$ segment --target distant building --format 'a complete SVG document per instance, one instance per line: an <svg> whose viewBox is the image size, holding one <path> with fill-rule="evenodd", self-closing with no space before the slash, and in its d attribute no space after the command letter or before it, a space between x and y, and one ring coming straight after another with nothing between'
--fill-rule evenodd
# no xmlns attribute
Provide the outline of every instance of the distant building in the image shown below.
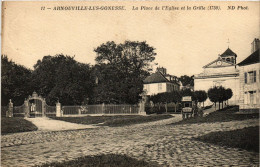
<svg viewBox="0 0 260 167"><path fill-rule="evenodd" d="M161 67L162 68L157 68L156 72L147 77L144 81L144 87L145 95L154 95L159 93L170 92L175 91L173 90L179 91L180 89L180 85L177 79L177 77L169 74L167 74L167 72L165 68Z"/></svg>
<svg viewBox="0 0 260 167"><path fill-rule="evenodd" d="M251 49L252 54L238 64L240 68L240 92L239 109L242 110L246 110L250 109L251 110L255 110L259 111L260 107L260 61L259 59L260 55L259 50L260 46L259 39L255 39L252 44L252 51Z"/></svg>
<svg viewBox="0 0 260 167"><path fill-rule="evenodd" d="M238 104L240 91L239 82L239 71L237 68L236 62L237 56L229 47L225 52L218 56L218 58L203 67L203 72L197 75L195 75L194 80L194 90L203 90L207 92L209 88L211 88L215 86L223 86L223 87L232 89L233 95L231 99L229 100L229 104ZM212 104L208 98L205 103L207 105Z"/></svg>

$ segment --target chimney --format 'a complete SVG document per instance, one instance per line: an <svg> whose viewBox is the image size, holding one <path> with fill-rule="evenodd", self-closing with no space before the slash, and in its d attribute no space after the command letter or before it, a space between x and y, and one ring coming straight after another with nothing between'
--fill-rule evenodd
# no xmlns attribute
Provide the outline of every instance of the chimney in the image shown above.
<svg viewBox="0 0 260 167"><path fill-rule="evenodd" d="M253 53L260 48L260 44L259 39L255 38L253 42L251 44L251 53Z"/></svg>
<svg viewBox="0 0 260 167"><path fill-rule="evenodd" d="M162 73L164 75L166 75L167 74L166 69L167 68L162 67L158 67L157 70L158 71Z"/></svg>

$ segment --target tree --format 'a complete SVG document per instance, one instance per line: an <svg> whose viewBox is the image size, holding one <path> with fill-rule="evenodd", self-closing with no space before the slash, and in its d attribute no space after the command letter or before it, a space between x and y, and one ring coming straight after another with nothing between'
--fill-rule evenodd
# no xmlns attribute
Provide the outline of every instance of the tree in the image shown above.
<svg viewBox="0 0 260 167"><path fill-rule="evenodd" d="M179 78L179 79L181 82L183 86L188 86L186 85L194 86L194 76L195 75L191 76L184 75Z"/></svg>
<svg viewBox="0 0 260 167"><path fill-rule="evenodd" d="M214 87L209 89L208 92L208 96L211 101L215 103L215 108L216 106L216 102L219 102L219 110L220 108L220 103L222 103L222 110L223 108L223 102L227 100L232 97L232 89L230 93L230 90L228 90L221 86L217 86L219 87Z"/></svg>
<svg viewBox="0 0 260 167"><path fill-rule="evenodd" d="M203 108L204 106L204 101L206 101L207 97L207 93L205 91L201 90L197 91L195 91L194 94L195 98L196 96L197 101L201 103L202 101L203 103Z"/></svg>
<svg viewBox="0 0 260 167"><path fill-rule="evenodd" d="M227 88L226 91L226 97L227 103L228 105L228 101L233 95L233 93L231 89L229 88Z"/></svg>
<svg viewBox="0 0 260 167"><path fill-rule="evenodd" d="M74 58L69 56L65 56L61 54L53 56L44 56L42 60L38 60L37 64L34 65L34 70L32 74L32 87L35 91L41 95L46 98L46 102L50 105L54 105L59 99L62 105L79 105L83 103L86 103L91 96L94 84L94 80L91 76L91 67L87 64L80 63L74 60Z"/></svg>
<svg viewBox="0 0 260 167"><path fill-rule="evenodd" d="M166 112L167 110L167 104L172 102L175 103L175 111L176 113L176 109L177 103L181 101L181 96L179 92L178 91L175 91L171 92L167 92L161 93L154 95L151 96L150 99L152 101L156 104L156 103L159 104L159 107L161 103L165 103L166 104L165 108L166 106Z"/></svg>
<svg viewBox="0 0 260 167"><path fill-rule="evenodd" d="M181 100L182 97L179 91L173 91L172 93L171 91L172 98L171 102L175 103L175 111L176 113L176 108L178 103L182 101Z"/></svg>
<svg viewBox="0 0 260 167"><path fill-rule="evenodd" d="M222 110L223 108L223 102L225 101L226 97L225 92L226 94L225 88L221 86L219 86L218 89L219 103L219 109L220 107L220 103L222 103Z"/></svg>
<svg viewBox="0 0 260 167"><path fill-rule="evenodd" d="M22 105L24 101L24 99L29 96L28 95L32 93L32 91L30 87L31 73L32 71L23 66L19 65L18 65L10 60L8 58L6 55L1 55L1 91L1 104L5 106L6 105L8 104L10 98L15 105Z"/></svg>
<svg viewBox="0 0 260 167"><path fill-rule="evenodd" d="M156 54L154 51L155 49L144 42L132 41L126 41L122 44L116 44L112 41L113 42L108 42L99 46L94 50L97 54L96 59L95 59L97 63L94 70L94 75L98 76L98 83L96 86L94 91L96 92L95 102L103 103L112 103L110 102L119 103L136 104L141 98L141 94L143 91L143 80L148 76L149 72L150 64L154 61Z"/></svg>
<svg viewBox="0 0 260 167"><path fill-rule="evenodd" d="M216 102L220 101L219 100L219 95L218 88L216 87L212 87L214 88L210 88L208 91L208 96L211 102L213 102L215 105L215 110L216 108Z"/></svg>

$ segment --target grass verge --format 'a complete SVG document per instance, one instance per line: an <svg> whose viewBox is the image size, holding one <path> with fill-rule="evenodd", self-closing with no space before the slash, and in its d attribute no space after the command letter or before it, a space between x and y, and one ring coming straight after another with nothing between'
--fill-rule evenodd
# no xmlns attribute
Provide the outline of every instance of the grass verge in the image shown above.
<svg viewBox="0 0 260 167"><path fill-rule="evenodd" d="M254 126L256 127L251 127L235 130L231 131L217 132L213 132L193 139L197 140L218 145L231 147L244 149L250 151L259 152L259 126Z"/></svg>
<svg viewBox="0 0 260 167"><path fill-rule="evenodd" d="M121 116L95 116L77 117L55 117L51 119L53 119L65 121L74 123L83 124L94 124L103 123L102 126L114 126L112 127L119 126L130 125L135 124L149 122L154 121L171 118L173 116L169 115L151 115L147 116L135 115L129 115L123 116L119 115Z"/></svg>
<svg viewBox="0 0 260 167"><path fill-rule="evenodd" d="M155 167L159 166L158 164L154 163L149 163L145 161L132 158L125 155L107 154L106 155L102 155L90 156L81 157L77 159L69 161L57 162L55 162L47 164L44 164L40 167Z"/></svg>
<svg viewBox="0 0 260 167"><path fill-rule="evenodd" d="M23 118L17 117L5 118L7 117L1 117L1 134L16 133L20 132L35 131L38 129L35 125L28 121Z"/></svg>
<svg viewBox="0 0 260 167"><path fill-rule="evenodd" d="M208 123L221 122L225 122L237 120L242 120L259 118L259 113L238 113L239 109L238 106L231 106L211 113L205 117L199 117L186 119L179 122L173 123L175 125L184 124L203 123Z"/></svg>

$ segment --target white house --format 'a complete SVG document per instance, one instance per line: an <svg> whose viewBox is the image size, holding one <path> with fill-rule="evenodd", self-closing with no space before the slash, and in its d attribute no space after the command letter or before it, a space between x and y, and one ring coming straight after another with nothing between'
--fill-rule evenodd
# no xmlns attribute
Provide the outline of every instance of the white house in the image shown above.
<svg viewBox="0 0 260 167"><path fill-rule="evenodd" d="M239 109L243 111L243 110L247 109L260 111L260 57L259 49L260 47L259 39L255 39L253 43L252 44L252 51L253 53L241 62L238 64L240 68L240 94Z"/></svg>
<svg viewBox="0 0 260 167"><path fill-rule="evenodd" d="M238 104L240 92L239 73L238 67L236 64L236 60L237 56L229 47L225 52L218 56L218 58L204 66L203 69L204 69L202 73L195 75L194 80L194 90L203 90L207 92L209 89L215 86L222 86L226 88L230 88L232 90L233 94L232 98L229 100L229 104ZM209 105L212 104L208 98L205 103L205 105Z"/></svg>
<svg viewBox="0 0 260 167"><path fill-rule="evenodd" d="M157 71L149 76L144 80L144 87L145 95L154 95L159 93L168 92L175 91L173 90L179 91L180 89L180 85L178 81L176 76L174 76L167 74L166 69L162 67L163 68L157 68Z"/></svg>

